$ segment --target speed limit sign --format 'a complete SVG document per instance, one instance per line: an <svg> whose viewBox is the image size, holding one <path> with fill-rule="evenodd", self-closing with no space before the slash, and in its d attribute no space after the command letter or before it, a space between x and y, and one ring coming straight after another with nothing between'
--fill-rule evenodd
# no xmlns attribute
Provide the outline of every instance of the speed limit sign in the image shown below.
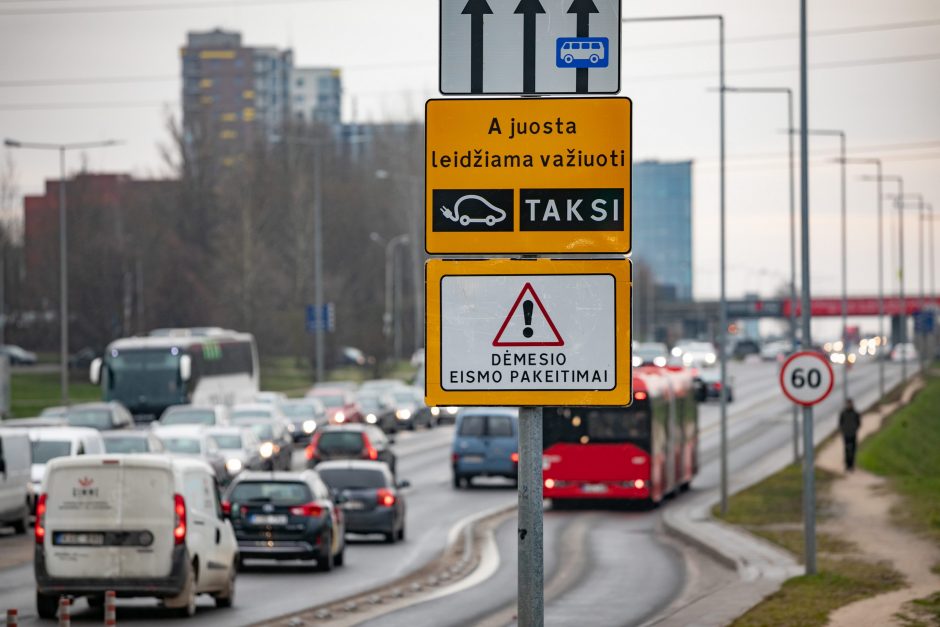
<svg viewBox="0 0 940 627"><path fill-rule="evenodd" d="M802 351L791 355L784 363L780 372L780 384L785 395L793 402L805 406L815 405L825 399L832 390L834 383L834 374L827 358L824 354L812 351Z"/></svg>

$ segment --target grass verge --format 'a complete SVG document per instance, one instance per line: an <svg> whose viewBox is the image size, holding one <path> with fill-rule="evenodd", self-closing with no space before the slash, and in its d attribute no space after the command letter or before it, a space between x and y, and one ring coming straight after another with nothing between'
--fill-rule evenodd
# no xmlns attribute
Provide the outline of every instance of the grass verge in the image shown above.
<svg viewBox="0 0 940 627"><path fill-rule="evenodd" d="M877 433L864 441L859 453L859 465L868 471L888 478L892 488L902 497L902 506L894 511L897 522L927 536L940 546L940 457L937 453L940 445L940 377L929 376L924 388L910 403L891 416L886 425Z"/></svg>
<svg viewBox="0 0 940 627"><path fill-rule="evenodd" d="M925 598L915 600L907 604L896 616L903 627L927 627L940 625L940 591Z"/></svg>
<svg viewBox="0 0 940 627"><path fill-rule="evenodd" d="M779 590L732 623L737 627L768 625L787 627L825 625L831 612L837 608L861 599L900 587L903 583L902 575L886 564L859 560L850 557L857 547L831 534L817 533L818 571L816 575L791 578ZM792 465L730 498L727 516L722 517L716 509L713 514L727 522L738 525L802 558L804 547L802 527L802 472L800 466ZM817 468L815 473L818 522L833 517L830 490L836 475Z"/></svg>
<svg viewBox="0 0 940 627"><path fill-rule="evenodd" d="M61 405L61 391L59 373L32 373L26 372L11 374L11 415L15 418L21 418L37 416L44 408ZM100 389L88 382L86 373L77 374L73 372L70 377L69 390L70 402L75 403L95 401L102 399Z"/></svg>

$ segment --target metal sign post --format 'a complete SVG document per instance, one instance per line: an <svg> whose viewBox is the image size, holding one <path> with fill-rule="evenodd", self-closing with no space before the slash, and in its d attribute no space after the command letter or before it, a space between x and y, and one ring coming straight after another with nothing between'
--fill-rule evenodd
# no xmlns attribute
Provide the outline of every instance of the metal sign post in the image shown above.
<svg viewBox="0 0 940 627"><path fill-rule="evenodd" d="M521 407L519 413L518 518L518 624L523 627L542 626L544 619L543 522L542 449L543 436L542 407Z"/></svg>

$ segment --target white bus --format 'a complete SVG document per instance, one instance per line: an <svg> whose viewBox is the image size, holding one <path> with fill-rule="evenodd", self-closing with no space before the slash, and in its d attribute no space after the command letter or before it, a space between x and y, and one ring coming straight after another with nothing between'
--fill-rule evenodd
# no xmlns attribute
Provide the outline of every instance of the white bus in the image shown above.
<svg viewBox="0 0 940 627"><path fill-rule="evenodd" d="M159 329L146 336L117 339L109 344L103 358L94 359L89 370L92 383L101 385L104 401L120 401L140 421L156 421L167 407L178 404L232 404L251 401L259 390L259 371L256 345L253 335L211 327L184 329Z"/></svg>

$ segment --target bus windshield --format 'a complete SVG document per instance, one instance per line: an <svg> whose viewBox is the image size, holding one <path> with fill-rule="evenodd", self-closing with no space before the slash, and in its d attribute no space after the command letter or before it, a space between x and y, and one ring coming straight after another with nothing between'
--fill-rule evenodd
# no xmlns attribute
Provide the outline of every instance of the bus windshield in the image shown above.
<svg viewBox="0 0 940 627"><path fill-rule="evenodd" d="M546 448L558 442L587 444L592 443L630 443L648 447L650 435L650 418L648 401L636 401L628 408L612 407L569 407L545 408L543 417L544 433L544 444Z"/></svg>
<svg viewBox="0 0 940 627"><path fill-rule="evenodd" d="M185 387L179 376L179 354L174 354L168 349L148 349L144 350L130 350L106 356L106 399L121 401L128 407L136 407L141 405L162 406L180 403L185 396Z"/></svg>

